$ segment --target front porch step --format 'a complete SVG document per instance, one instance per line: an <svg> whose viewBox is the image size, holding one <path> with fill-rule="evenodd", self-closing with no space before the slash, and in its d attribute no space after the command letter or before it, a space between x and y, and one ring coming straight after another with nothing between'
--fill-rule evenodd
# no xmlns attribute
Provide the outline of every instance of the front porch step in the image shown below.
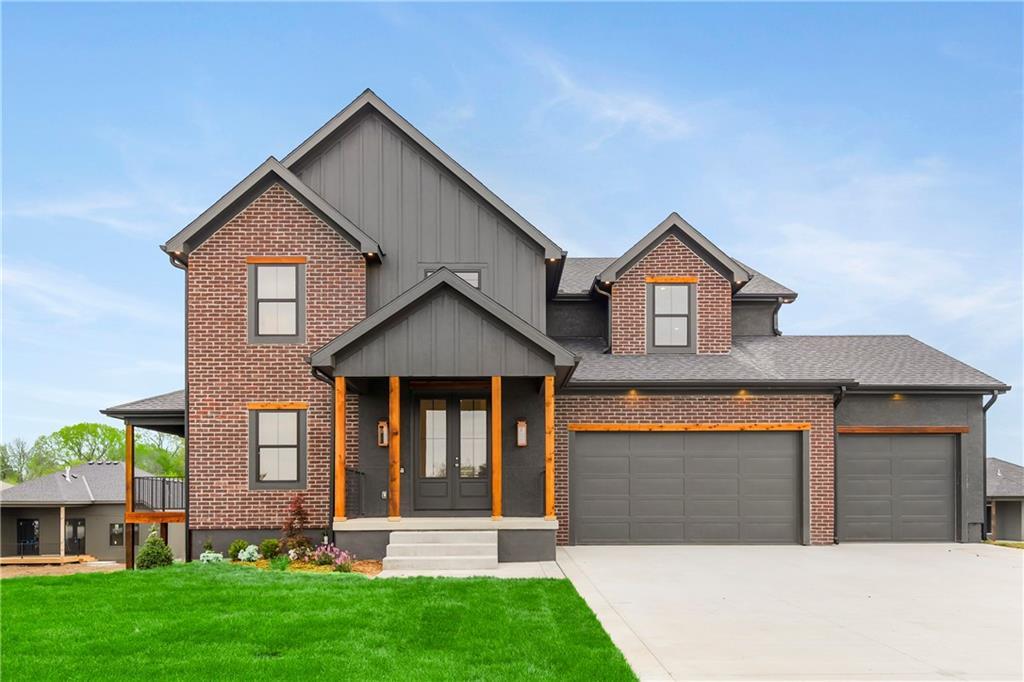
<svg viewBox="0 0 1024 682"><path fill-rule="evenodd" d="M439 543L446 544L497 544L497 531L393 531L390 535L390 543L402 545Z"/></svg>
<svg viewBox="0 0 1024 682"><path fill-rule="evenodd" d="M392 542L387 549L387 556L394 557L410 557L417 556L421 557L456 556L488 556L496 553L496 545L492 543L451 543L425 542L405 544L396 544Z"/></svg>
<svg viewBox="0 0 1024 682"><path fill-rule="evenodd" d="M457 570L494 569L498 567L497 553L489 556L440 556L394 557L386 556L383 560L383 570Z"/></svg>
<svg viewBox="0 0 1024 682"><path fill-rule="evenodd" d="M498 531L395 531L390 534L383 566L384 570L473 570L498 568Z"/></svg>

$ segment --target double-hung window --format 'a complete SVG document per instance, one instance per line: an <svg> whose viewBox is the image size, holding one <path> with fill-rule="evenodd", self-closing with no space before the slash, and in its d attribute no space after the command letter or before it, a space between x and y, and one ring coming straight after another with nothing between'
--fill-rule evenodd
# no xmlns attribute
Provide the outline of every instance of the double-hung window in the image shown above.
<svg viewBox="0 0 1024 682"><path fill-rule="evenodd" d="M252 488L300 488L305 486L305 410L284 409L250 410L250 482Z"/></svg>
<svg viewBox="0 0 1024 682"><path fill-rule="evenodd" d="M649 321L648 326L649 350L657 352L693 352L695 336L694 283L654 283L649 285Z"/></svg>
<svg viewBox="0 0 1024 682"><path fill-rule="evenodd" d="M301 343L304 336L304 286L305 264L268 262L249 264L249 343Z"/></svg>

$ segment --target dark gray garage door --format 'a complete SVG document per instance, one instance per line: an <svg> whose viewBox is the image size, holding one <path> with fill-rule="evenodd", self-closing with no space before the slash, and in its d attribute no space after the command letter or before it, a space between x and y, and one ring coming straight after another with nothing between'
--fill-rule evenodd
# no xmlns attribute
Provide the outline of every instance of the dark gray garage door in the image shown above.
<svg viewBox="0 0 1024 682"><path fill-rule="evenodd" d="M838 534L840 541L953 541L955 536L955 463L956 441L954 436L942 435L903 434L899 435L840 435L838 442L838 488L837 492Z"/></svg>
<svg viewBox="0 0 1024 682"><path fill-rule="evenodd" d="M801 542L801 482L800 433L788 432L579 432L574 435L570 467L572 540L577 544L778 543Z"/></svg>

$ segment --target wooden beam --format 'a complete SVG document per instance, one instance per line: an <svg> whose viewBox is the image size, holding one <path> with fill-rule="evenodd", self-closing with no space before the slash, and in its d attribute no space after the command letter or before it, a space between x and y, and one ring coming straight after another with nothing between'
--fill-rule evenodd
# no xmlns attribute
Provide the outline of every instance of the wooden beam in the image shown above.
<svg viewBox="0 0 1024 682"><path fill-rule="evenodd" d="M421 380L409 380L409 389L416 391L479 391L483 392L489 390L489 382L486 380L477 380L473 379L463 380Z"/></svg>
<svg viewBox="0 0 1024 682"><path fill-rule="evenodd" d="M337 522L346 520L346 464L345 460L346 448L346 387L344 377L335 377L334 382L334 504L334 518Z"/></svg>
<svg viewBox="0 0 1024 682"><path fill-rule="evenodd" d="M388 515L390 520L396 520L400 518L400 436L401 432L400 423L400 378L392 375L389 379L389 471L388 494Z"/></svg>
<svg viewBox="0 0 1024 682"><path fill-rule="evenodd" d="M841 434L958 434L967 433L971 430L966 426L837 426L837 432Z"/></svg>
<svg viewBox="0 0 1024 682"><path fill-rule="evenodd" d="M302 264L307 262L307 257L303 256L250 256L246 258L247 264Z"/></svg>
<svg viewBox="0 0 1024 682"><path fill-rule="evenodd" d="M554 376L545 376L544 381L544 400L545 422L544 426L545 442L545 519L555 519L555 465L554 461L555 439L554 416L555 412L554 395Z"/></svg>
<svg viewBox="0 0 1024 682"><path fill-rule="evenodd" d="M125 517L126 523L143 524L166 523L183 523L185 520L185 511L169 511L165 512L151 511L146 512L126 512Z"/></svg>
<svg viewBox="0 0 1024 682"><path fill-rule="evenodd" d="M252 410L303 410L308 409L308 403L303 401L286 401L284 402L251 402L247 403L247 409Z"/></svg>
<svg viewBox="0 0 1024 682"><path fill-rule="evenodd" d="M162 540L163 540L165 544L169 543L168 523L164 522L159 524L160 528L160 536Z"/></svg>
<svg viewBox="0 0 1024 682"><path fill-rule="evenodd" d="M645 278L647 283L697 283L700 279L695 276L649 276Z"/></svg>
<svg viewBox="0 0 1024 682"><path fill-rule="evenodd" d="M660 423L638 424L598 423L573 423L568 425L569 431L588 432L613 431L618 432L654 432L747 431L802 431L811 429L811 423Z"/></svg>
<svg viewBox="0 0 1024 682"><path fill-rule="evenodd" d="M134 536L134 524L125 522L124 527L125 564L126 569L130 570L134 568L135 549Z"/></svg>
<svg viewBox="0 0 1024 682"><path fill-rule="evenodd" d="M135 448L134 437L134 426L131 424L125 424L125 509L126 513L134 510L134 487L133 483L134 479L134 452Z"/></svg>
<svg viewBox="0 0 1024 682"><path fill-rule="evenodd" d="M66 508L62 505L59 512L59 555L62 560L65 556L66 550L65 544L66 546Z"/></svg>
<svg viewBox="0 0 1024 682"><path fill-rule="evenodd" d="M501 376L491 376L491 465L492 519L497 520L502 518L502 381Z"/></svg>

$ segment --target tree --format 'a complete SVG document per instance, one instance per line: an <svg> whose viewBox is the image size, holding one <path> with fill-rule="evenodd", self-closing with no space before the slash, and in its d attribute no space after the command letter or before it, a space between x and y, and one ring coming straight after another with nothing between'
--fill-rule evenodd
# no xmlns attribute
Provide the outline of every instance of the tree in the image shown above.
<svg viewBox="0 0 1024 682"><path fill-rule="evenodd" d="M137 432L135 456L135 464L136 468L154 475L165 476L184 477L185 462L184 451L184 440L178 436L152 431Z"/></svg>
<svg viewBox="0 0 1024 682"><path fill-rule="evenodd" d="M0 479L13 483L21 483L27 479L29 472L29 465L33 449L22 439L16 438L8 444L0 445Z"/></svg>
<svg viewBox="0 0 1024 682"><path fill-rule="evenodd" d="M284 551L295 549L309 548L312 544L304 532L309 523L308 514L304 507L304 497L302 493L298 493L292 497L288 508L286 519L282 528L283 538L281 544Z"/></svg>
<svg viewBox="0 0 1024 682"><path fill-rule="evenodd" d="M45 467L53 466L51 471L89 461L124 461L124 431L108 425L95 423L81 423L61 428L50 435L39 438L33 447L37 452L40 464Z"/></svg>

